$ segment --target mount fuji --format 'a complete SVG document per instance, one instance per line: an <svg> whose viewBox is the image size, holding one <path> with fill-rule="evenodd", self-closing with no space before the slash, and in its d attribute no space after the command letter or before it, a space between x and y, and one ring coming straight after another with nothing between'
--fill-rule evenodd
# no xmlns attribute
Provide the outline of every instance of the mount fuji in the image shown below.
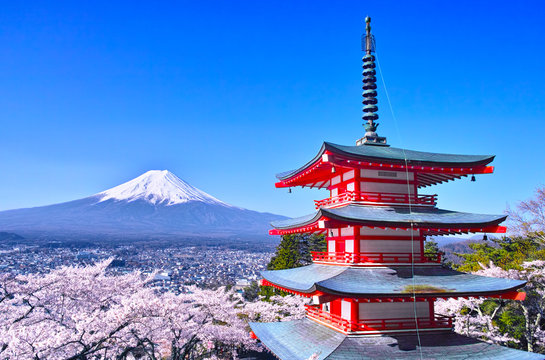
<svg viewBox="0 0 545 360"><path fill-rule="evenodd" d="M133 239L185 237L210 238L224 237L229 238L244 237L266 238L270 222L286 217L244 209L226 203L194 187L167 170L151 170L134 179L113 188L85 198L63 203L31 208L0 211L0 231L13 231L26 237L51 238L67 237Z"/></svg>

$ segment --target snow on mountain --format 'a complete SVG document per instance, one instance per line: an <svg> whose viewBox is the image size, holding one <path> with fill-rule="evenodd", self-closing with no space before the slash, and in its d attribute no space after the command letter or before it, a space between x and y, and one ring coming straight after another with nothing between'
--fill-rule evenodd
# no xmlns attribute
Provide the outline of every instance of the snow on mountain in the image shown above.
<svg viewBox="0 0 545 360"><path fill-rule="evenodd" d="M235 238L242 237L255 239L268 237L271 221L285 219L283 216L258 212L229 205L183 181L168 171L151 170L130 181L92 196L63 203L31 208L0 211L0 231L16 232L27 238L33 237L76 238L153 239L170 237L178 239L199 237L204 238Z"/></svg>
<svg viewBox="0 0 545 360"><path fill-rule="evenodd" d="M143 200L152 204L159 204L169 206L193 201L197 201L212 204L216 204L231 207L231 205L227 204L204 192L190 185L167 170L151 170L141 175L134 179L115 187L94 195L100 198L99 202L107 201L111 199L130 202L138 200Z"/></svg>

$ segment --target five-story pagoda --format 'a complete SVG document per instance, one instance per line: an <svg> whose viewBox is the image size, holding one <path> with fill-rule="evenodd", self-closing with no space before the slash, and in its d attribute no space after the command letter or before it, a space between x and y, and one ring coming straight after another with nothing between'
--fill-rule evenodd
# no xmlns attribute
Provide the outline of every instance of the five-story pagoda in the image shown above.
<svg viewBox="0 0 545 360"><path fill-rule="evenodd" d="M437 299L468 297L486 297L522 300L526 294L516 291L525 285L523 281L484 277L455 271L442 266L440 254L424 254L425 236L473 233L504 233L506 229L500 225L507 216L476 214L437 209L437 195L425 195L418 192L422 188L463 177L492 173L494 168L489 165L495 156L461 155L420 152L391 147L376 133L378 116L374 46L374 39L370 31L370 19L366 17L366 33L363 38L363 114L365 134L353 147L325 142L316 156L301 168L278 175L277 188L306 187L330 190L330 197L316 202L317 212L304 217L274 222L271 234L317 233L326 234L327 252L313 254L313 264L300 268L263 272L262 285L270 286L299 295L312 298L312 305L307 305L307 318L298 321L251 324L253 332L272 353L282 360L306 359L316 353L322 359L462 358L483 358L506 359L544 358L538 355L486 343L456 334L452 330L452 319L436 313L433 305Z"/></svg>

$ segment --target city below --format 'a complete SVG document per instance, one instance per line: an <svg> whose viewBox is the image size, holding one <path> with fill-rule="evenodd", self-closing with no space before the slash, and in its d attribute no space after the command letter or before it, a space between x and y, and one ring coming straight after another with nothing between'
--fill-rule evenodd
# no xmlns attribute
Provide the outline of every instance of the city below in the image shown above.
<svg viewBox="0 0 545 360"><path fill-rule="evenodd" d="M240 288L245 287L258 279L260 270L264 270L274 251L272 242L243 245L227 242L217 245L210 243L198 245L194 242L182 243L155 243L151 242L115 243L98 242L94 243L78 242L35 241L23 239L18 241L8 241L0 244L0 272L16 274L46 273L53 269L63 266L80 266L113 258L109 268L111 273L120 274L137 271L147 274L154 274L154 285L165 291L180 292L184 286L195 285L212 288L225 285L231 285Z"/></svg>

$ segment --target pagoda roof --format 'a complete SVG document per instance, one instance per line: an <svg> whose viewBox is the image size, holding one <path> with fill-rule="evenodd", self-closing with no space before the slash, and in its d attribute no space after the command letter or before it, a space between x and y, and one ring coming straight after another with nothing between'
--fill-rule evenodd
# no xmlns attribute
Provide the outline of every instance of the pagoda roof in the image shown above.
<svg viewBox="0 0 545 360"><path fill-rule="evenodd" d="M315 213L301 217L277 221L270 223L277 230L272 230L270 234L283 234L290 230L294 232L306 232L310 229L334 228L349 225L357 225L375 227L406 228L413 228L429 229L430 233L479 232L477 231L498 232L504 231L504 228L496 226L506 219L507 215L494 215L467 213L426 207L397 207L356 205L352 204L335 208L321 208Z"/></svg>
<svg viewBox="0 0 545 360"><path fill-rule="evenodd" d="M379 298L404 297L417 293L419 297L446 297L506 295L525 285L526 281L487 277L459 272L439 265L435 266L424 266L352 267L332 265L312 264L307 266L283 270L262 271L261 274L266 281L279 287L297 293L310 295L319 292L337 295L346 295L370 298Z"/></svg>
<svg viewBox="0 0 545 360"><path fill-rule="evenodd" d="M377 359L470 359L544 359L542 354L531 353L484 342L448 331L421 332L418 338L415 333L405 334L391 334L380 336L348 336L308 319L302 319L288 322L260 323L249 323L252 330L267 348L279 359L304 360L317 353L319 360L354 360Z"/></svg>
<svg viewBox="0 0 545 360"><path fill-rule="evenodd" d="M277 178L283 182L289 180L293 177L306 171L310 170L321 162L323 154L330 154L335 155L345 160L351 160L359 162L364 162L379 163L383 165L394 164L406 166L410 169L416 167L422 167L416 170L437 172L440 167L451 169L449 176L443 176L441 181L429 181L429 184L422 184L425 186L444 181L446 181L473 173L482 173L491 172L493 169L485 169L487 164L493 161L495 155L471 155L451 154L424 152L384 146L369 145L351 146L347 146L324 142L320 150L316 156L305 165L297 169L277 174ZM276 186L283 186L281 183Z"/></svg>

